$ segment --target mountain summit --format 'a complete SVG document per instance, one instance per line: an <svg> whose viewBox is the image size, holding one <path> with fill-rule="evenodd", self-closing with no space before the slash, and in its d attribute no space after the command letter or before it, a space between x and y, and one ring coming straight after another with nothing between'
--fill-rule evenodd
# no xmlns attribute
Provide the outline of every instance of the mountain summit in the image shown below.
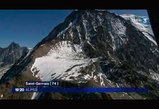
<svg viewBox="0 0 159 109"><path fill-rule="evenodd" d="M41 42L39 42L29 54L15 63L13 67L4 75L0 81L0 95L4 95L2 99L71 99L141 99L157 99L159 95L158 89L159 83L159 51L158 47L155 43L150 40L150 34L145 34L131 22L118 15L106 11L94 10L78 10L72 12L65 20L51 31L48 36L44 38ZM68 86L83 87L144 87L150 89L148 94L120 93L108 93L84 94L72 94L36 93L22 93L20 94L8 93L10 88L14 86L20 86L24 85L25 81L36 81L34 80L43 81L51 81L56 80L60 81L65 84L64 87Z"/></svg>
<svg viewBox="0 0 159 109"><path fill-rule="evenodd" d="M3 62L7 64L12 64L16 62L16 60L17 60L23 55L27 53L28 51L27 47L20 47L17 43L13 42L9 45L9 46L5 48L1 48L0 61L1 62Z"/></svg>
<svg viewBox="0 0 159 109"><path fill-rule="evenodd" d="M20 47L17 43L13 42L7 47L5 48L0 48L0 79L1 77L14 63L23 56L26 55L26 54L28 51L27 47Z"/></svg>

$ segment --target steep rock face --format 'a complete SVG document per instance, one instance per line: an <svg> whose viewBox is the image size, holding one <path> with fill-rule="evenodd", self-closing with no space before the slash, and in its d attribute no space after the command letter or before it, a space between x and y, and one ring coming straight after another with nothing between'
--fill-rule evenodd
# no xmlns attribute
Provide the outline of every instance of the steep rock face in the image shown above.
<svg viewBox="0 0 159 109"><path fill-rule="evenodd" d="M157 90L159 81L159 51L158 46L149 39L141 30L136 27L130 22L121 17L114 14L106 11L88 10L83 10L81 11L74 11L66 18L64 22L55 27L51 33L39 43L34 48L28 55L17 62L3 77L0 82L1 85L0 90L0 94L2 94L4 99L10 98L13 99L31 99L40 98L44 98L47 96L52 99L85 99L86 94L84 97L82 93L77 96L74 94L40 94L36 93L32 94L13 94L5 92L10 88L14 86L23 86L25 80L29 81L37 80L46 81L57 80L61 81L67 85L71 84L74 86L78 87L82 86L87 87L145 87L151 90L147 95L141 94L130 94L126 93L114 94L93 94L87 95L92 99L100 98L101 99L146 99L157 98L159 94Z"/></svg>
<svg viewBox="0 0 159 109"><path fill-rule="evenodd" d="M13 42L9 45L9 46L5 48L1 48L0 51L1 51L0 58L0 62L2 62L6 64L12 64L16 62L19 58L28 52L28 49L25 47L21 47L17 44Z"/></svg>
<svg viewBox="0 0 159 109"><path fill-rule="evenodd" d="M0 70L1 74L0 74L1 76L0 77L12 66L15 62L23 56L27 54L29 50L28 49L27 47L21 47L17 44L13 42L7 47L5 48L0 48Z"/></svg>

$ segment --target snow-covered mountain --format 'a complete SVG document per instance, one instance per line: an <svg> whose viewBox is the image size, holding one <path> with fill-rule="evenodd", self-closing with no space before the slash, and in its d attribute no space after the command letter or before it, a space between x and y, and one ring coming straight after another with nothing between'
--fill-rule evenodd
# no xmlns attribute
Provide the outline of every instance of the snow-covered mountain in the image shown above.
<svg viewBox="0 0 159 109"><path fill-rule="evenodd" d="M133 22L137 22L142 24L146 27L150 26L150 21L148 17L146 16L141 16L130 14L121 14L120 16L124 17L126 20L131 20Z"/></svg>
<svg viewBox="0 0 159 109"><path fill-rule="evenodd" d="M145 36L155 44L157 45L153 32L150 24L149 18L145 16L140 16L129 14L122 14L124 15L119 15L122 17L127 20L131 22L132 24L133 25L141 31L142 31Z"/></svg>
<svg viewBox="0 0 159 109"><path fill-rule="evenodd" d="M26 54L29 50L28 51L27 47L20 47L17 43L13 42L7 47L5 48L0 48L0 79L4 73L19 59Z"/></svg>
<svg viewBox="0 0 159 109"><path fill-rule="evenodd" d="M0 95L4 96L0 99L157 99L159 95L158 89L159 87L159 51L158 46L143 32L147 32L139 29L137 25L120 16L106 11L94 10L76 10L71 13L62 23L57 26L50 32L48 36L38 43L28 55L16 62L10 70L4 75L0 81ZM34 80L43 81L48 81L57 80L62 82L64 87L70 86L73 87L144 87L149 89L149 94L127 93L105 93L83 94L73 94L51 93L19 93L9 93L10 88L14 86L24 86L26 81L36 81Z"/></svg>

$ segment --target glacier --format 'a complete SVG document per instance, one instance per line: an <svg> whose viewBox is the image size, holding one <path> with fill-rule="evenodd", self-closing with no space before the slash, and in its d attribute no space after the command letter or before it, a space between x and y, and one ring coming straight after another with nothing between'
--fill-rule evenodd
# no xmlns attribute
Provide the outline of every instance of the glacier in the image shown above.
<svg viewBox="0 0 159 109"><path fill-rule="evenodd" d="M61 47L57 48L59 49L54 48L49 51L47 55L42 57L36 58L34 64L32 65L31 72L34 74L32 75L39 78L43 81L48 81L62 77L61 79L68 80L68 81L71 80L70 77L76 77L80 75L81 74L77 72L81 69L81 68L86 66L89 64L90 60L91 59L85 58L87 59L82 58L85 56L80 56L84 54L82 54L82 50L79 45L75 45L75 50L72 48L70 42L64 41L61 42ZM67 76L70 75L72 76ZM37 71L37 75L36 73Z"/></svg>

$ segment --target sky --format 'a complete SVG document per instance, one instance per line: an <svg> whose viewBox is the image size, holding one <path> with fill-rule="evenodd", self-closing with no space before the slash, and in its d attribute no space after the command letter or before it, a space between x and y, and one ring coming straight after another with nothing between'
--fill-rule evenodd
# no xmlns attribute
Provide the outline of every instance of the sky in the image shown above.
<svg viewBox="0 0 159 109"><path fill-rule="evenodd" d="M11 42L15 42L22 46L28 46L26 47L31 48L33 47L40 41L50 33L53 28L64 20L67 15L71 13L72 10L0 10L0 47L4 47L8 46Z"/></svg>
<svg viewBox="0 0 159 109"><path fill-rule="evenodd" d="M21 46L25 46L29 48L32 48L45 37L50 33L52 29L60 23L64 21L64 19L73 11L71 10L0 10L0 47L7 47L11 42L15 42L19 44ZM143 16L147 16L147 12L144 10L110 10L108 11L114 12L118 14L133 14Z"/></svg>

